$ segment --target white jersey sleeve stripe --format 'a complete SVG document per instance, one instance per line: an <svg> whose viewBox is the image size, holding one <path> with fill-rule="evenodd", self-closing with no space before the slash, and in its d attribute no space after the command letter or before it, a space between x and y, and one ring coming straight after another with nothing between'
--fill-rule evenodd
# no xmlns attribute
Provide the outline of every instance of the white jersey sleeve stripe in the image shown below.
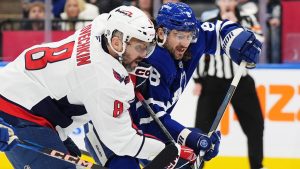
<svg viewBox="0 0 300 169"><path fill-rule="evenodd" d="M216 45L216 50L215 55L221 55L221 51L220 38L221 40L220 33L220 29L222 22L221 21L217 21L216 24L216 28L215 32L216 30L216 35L217 39L215 40L217 40Z"/></svg>
<svg viewBox="0 0 300 169"><path fill-rule="evenodd" d="M151 122L152 121L153 121L152 117L147 117L149 118L141 118L140 121L140 125L145 124L147 124ZM165 115L166 113L163 111L159 111L161 112L157 112L156 115L158 118L159 118Z"/></svg>

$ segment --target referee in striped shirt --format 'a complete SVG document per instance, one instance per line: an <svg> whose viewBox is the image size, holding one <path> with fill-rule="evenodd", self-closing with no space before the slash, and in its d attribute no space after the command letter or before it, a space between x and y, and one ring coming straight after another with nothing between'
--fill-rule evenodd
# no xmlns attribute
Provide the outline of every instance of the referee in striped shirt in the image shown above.
<svg viewBox="0 0 300 169"><path fill-rule="evenodd" d="M223 100L228 90L235 73L239 67L232 61L225 54L222 56L206 55L202 57L194 75L195 84L194 94L199 95L195 127L200 129L207 133L209 130L216 115L217 111ZM245 70L231 101L231 103L236 113L243 131L247 137L248 141L248 155L251 169L259 169L263 168L262 162L263 158L263 138L264 122L258 98L255 87L255 83L252 77ZM219 9L204 12L201 17L202 21L206 21L213 22L217 20L222 20L227 19L239 23L244 27L252 31L256 34L257 38L263 41L263 36L258 22L257 21L255 16L242 8L238 7L238 0L217 0L216 3Z"/></svg>

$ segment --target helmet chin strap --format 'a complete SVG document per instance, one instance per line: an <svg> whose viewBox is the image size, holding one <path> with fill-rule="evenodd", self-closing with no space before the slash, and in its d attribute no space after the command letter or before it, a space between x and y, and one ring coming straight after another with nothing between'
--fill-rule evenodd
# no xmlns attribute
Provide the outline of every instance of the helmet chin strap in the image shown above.
<svg viewBox="0 0 300 169"><path fill-rule="evenodd" d="M127 44L124 40L122 46L122 51L120 52L116 51L112 46L110 41L109 44L112 50L116 53L117 53L118 57L119 58L117 58L119 62L123 65L128 72L132 71L132 67L131 69L130 65L124 65L123 62L124 58L124 54L126 50Z"/></svg>

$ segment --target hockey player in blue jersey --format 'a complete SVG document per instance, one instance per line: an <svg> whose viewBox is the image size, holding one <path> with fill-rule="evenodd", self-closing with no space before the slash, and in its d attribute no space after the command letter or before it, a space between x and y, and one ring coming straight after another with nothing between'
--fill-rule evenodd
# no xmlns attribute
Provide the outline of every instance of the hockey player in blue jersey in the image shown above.
<svg viewBox="0 0 300 169"><path fill-rule="evenodd" d="M183 3L166 3L161 8L156 19L157 25L157 30L159 45L151 56L144 61L151 64L154 68L146 85L145 89L142 93L148 103L160 119L176 141L191 148L198 154L201 149L200 143L202 139L206 139L206 136L199 132L192 131L171 118L170 114L192 75L201 56L205 53L209 54L226 53L232 60L238 64L243 60L248 61L247 68L254 68L256 60L260 52L261 44L255 37L253 33L245 30L236 24L230 21L218 21L214 23L203 23L196 21L193 11L189 6ZM147 111L143 108L138 101L133 107L132 105L131 113L134 121L144 133L152 134L162 140L167 140L159 127L152 119ZM215 144L214 149L209 149L204 159L209 160L217 155L219 143L219 133L217 132L212 135L211 142Z"/></svg>
<svg viewBox="0 0 300 169"><path fill-rule="evenodd" d="M244 59L247 63L247 67L251 68L255 67L256 60L260 52L261 44L255 37L253 33L246 30L234 23L229 21L218 21L214 23L202 22L197 21L191 8L187 5L183 3L166 3L161 8L156 19L157 25L157 37L158 44L153 53L144 61L153 66L149 80L145 83L144 90L141 91L147 102L151 107L171 134L174 140L181 144L193 149L197 155L201 151L207 151L203 160L209 160L217 155L220 142L220 132L215 132L210 139L204 134L199 131L192 131L171 118L170 114L192 75L198 63L200 58L204 53L211 54L226 53L232 60L238 64ZM143 133L152 135L166 142L168 141L159 127L152 119L149 114L142 106L140 102L136 101L131 104L130 112L134 122ZM113 163L126 164L126 159L120 156L109 154L106 158L109 160L118 158ZM97 154L96 148L95 153Z"/></svg>
<svg viewBox="0 0 300 169"><path fill-rule="evenodd" d="M202 23L197 21L191 8L187 5L183 3L167 3L162 6L156 19L157 25L157 40L159 44L152 55L145 60L148 63L153 66L153 70L147 83L145 89L141 91L147 102L171 134L173 138L180 144L192 148L197 155L203 148L200 144L202 140L208 140L207 136L198 131L192 131L171 118L170 114L192 75L198 63L201 56L205 53L209 54L226 53L232 60L238 64L244 59L247 63L247 68L254 68L258 56L260 52L261 44L255 37L253 33L245 30L236 24L230 21L218 21L214 23ZM165 136L159 126L153 120L145 108L137 101L131 108L131 114L135 123L145 133L153 135L162 140L167 141ZM208 150L204 149L208 153L204 156L204 160L209 160L217 155L220 139L220 132L215 132L209 141L209 144L214 144L213 148ZM181 112L185 114L190 112Z"/></svg>

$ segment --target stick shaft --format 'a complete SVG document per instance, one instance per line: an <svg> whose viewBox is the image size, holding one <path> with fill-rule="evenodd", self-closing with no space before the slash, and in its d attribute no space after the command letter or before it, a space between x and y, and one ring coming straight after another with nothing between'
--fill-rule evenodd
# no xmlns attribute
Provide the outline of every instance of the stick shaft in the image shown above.
<svg viewBox="0 0 300 169"><path fill-rule="evenodd" d="M78 157L75 157L65 153L59 151L44 147L40 145L23 140L18 140L18 146L43 154L49 156L53 158L59 159L66 162L71 163L75 165L91 169L108 169L97 164L83 160Z"/></svg>
<svg viewBox="0 0 300 169"><path fill-rule="evenodd" d="M167 139L173 143L176 143L172 136L171 135L159 119L156 115L152 109L146 102L144 98L140 92L136 91L136 95L138 99L142 104L143 106L147 111L153 119L159 126L164 134L167 138Z"/></svg>
<svg viewBox="0 0 300 169"><path fill-rule="evenodd" d="M246 62L244 61L243 60L240 64L239 68L235 75L233 80L232 81L231 85L228 90L222 103L217 112L217 114L209 131L208 136L210 137L216 130L221 120L228 105L232 97L239 82L241 78L246 66ZM198 156L195 163L194 164L194 169L198 169L203 161L203 158L205 154L202 155L198 155Z"/></svg>
<svg viewBox="0 0 300 169"><path fill-rule="evenodd" d="M231 100L232 97L239 82L245 69L246 63L245 61L242 61L237 72L236 73L233 80L232 81L231 85L228 90L222 103L217 112L217 114L211 127L209 131L208 136L212 136L211 135L217 128L220 122L220 121L223 116L226 109L228 105Z"/></svg>

